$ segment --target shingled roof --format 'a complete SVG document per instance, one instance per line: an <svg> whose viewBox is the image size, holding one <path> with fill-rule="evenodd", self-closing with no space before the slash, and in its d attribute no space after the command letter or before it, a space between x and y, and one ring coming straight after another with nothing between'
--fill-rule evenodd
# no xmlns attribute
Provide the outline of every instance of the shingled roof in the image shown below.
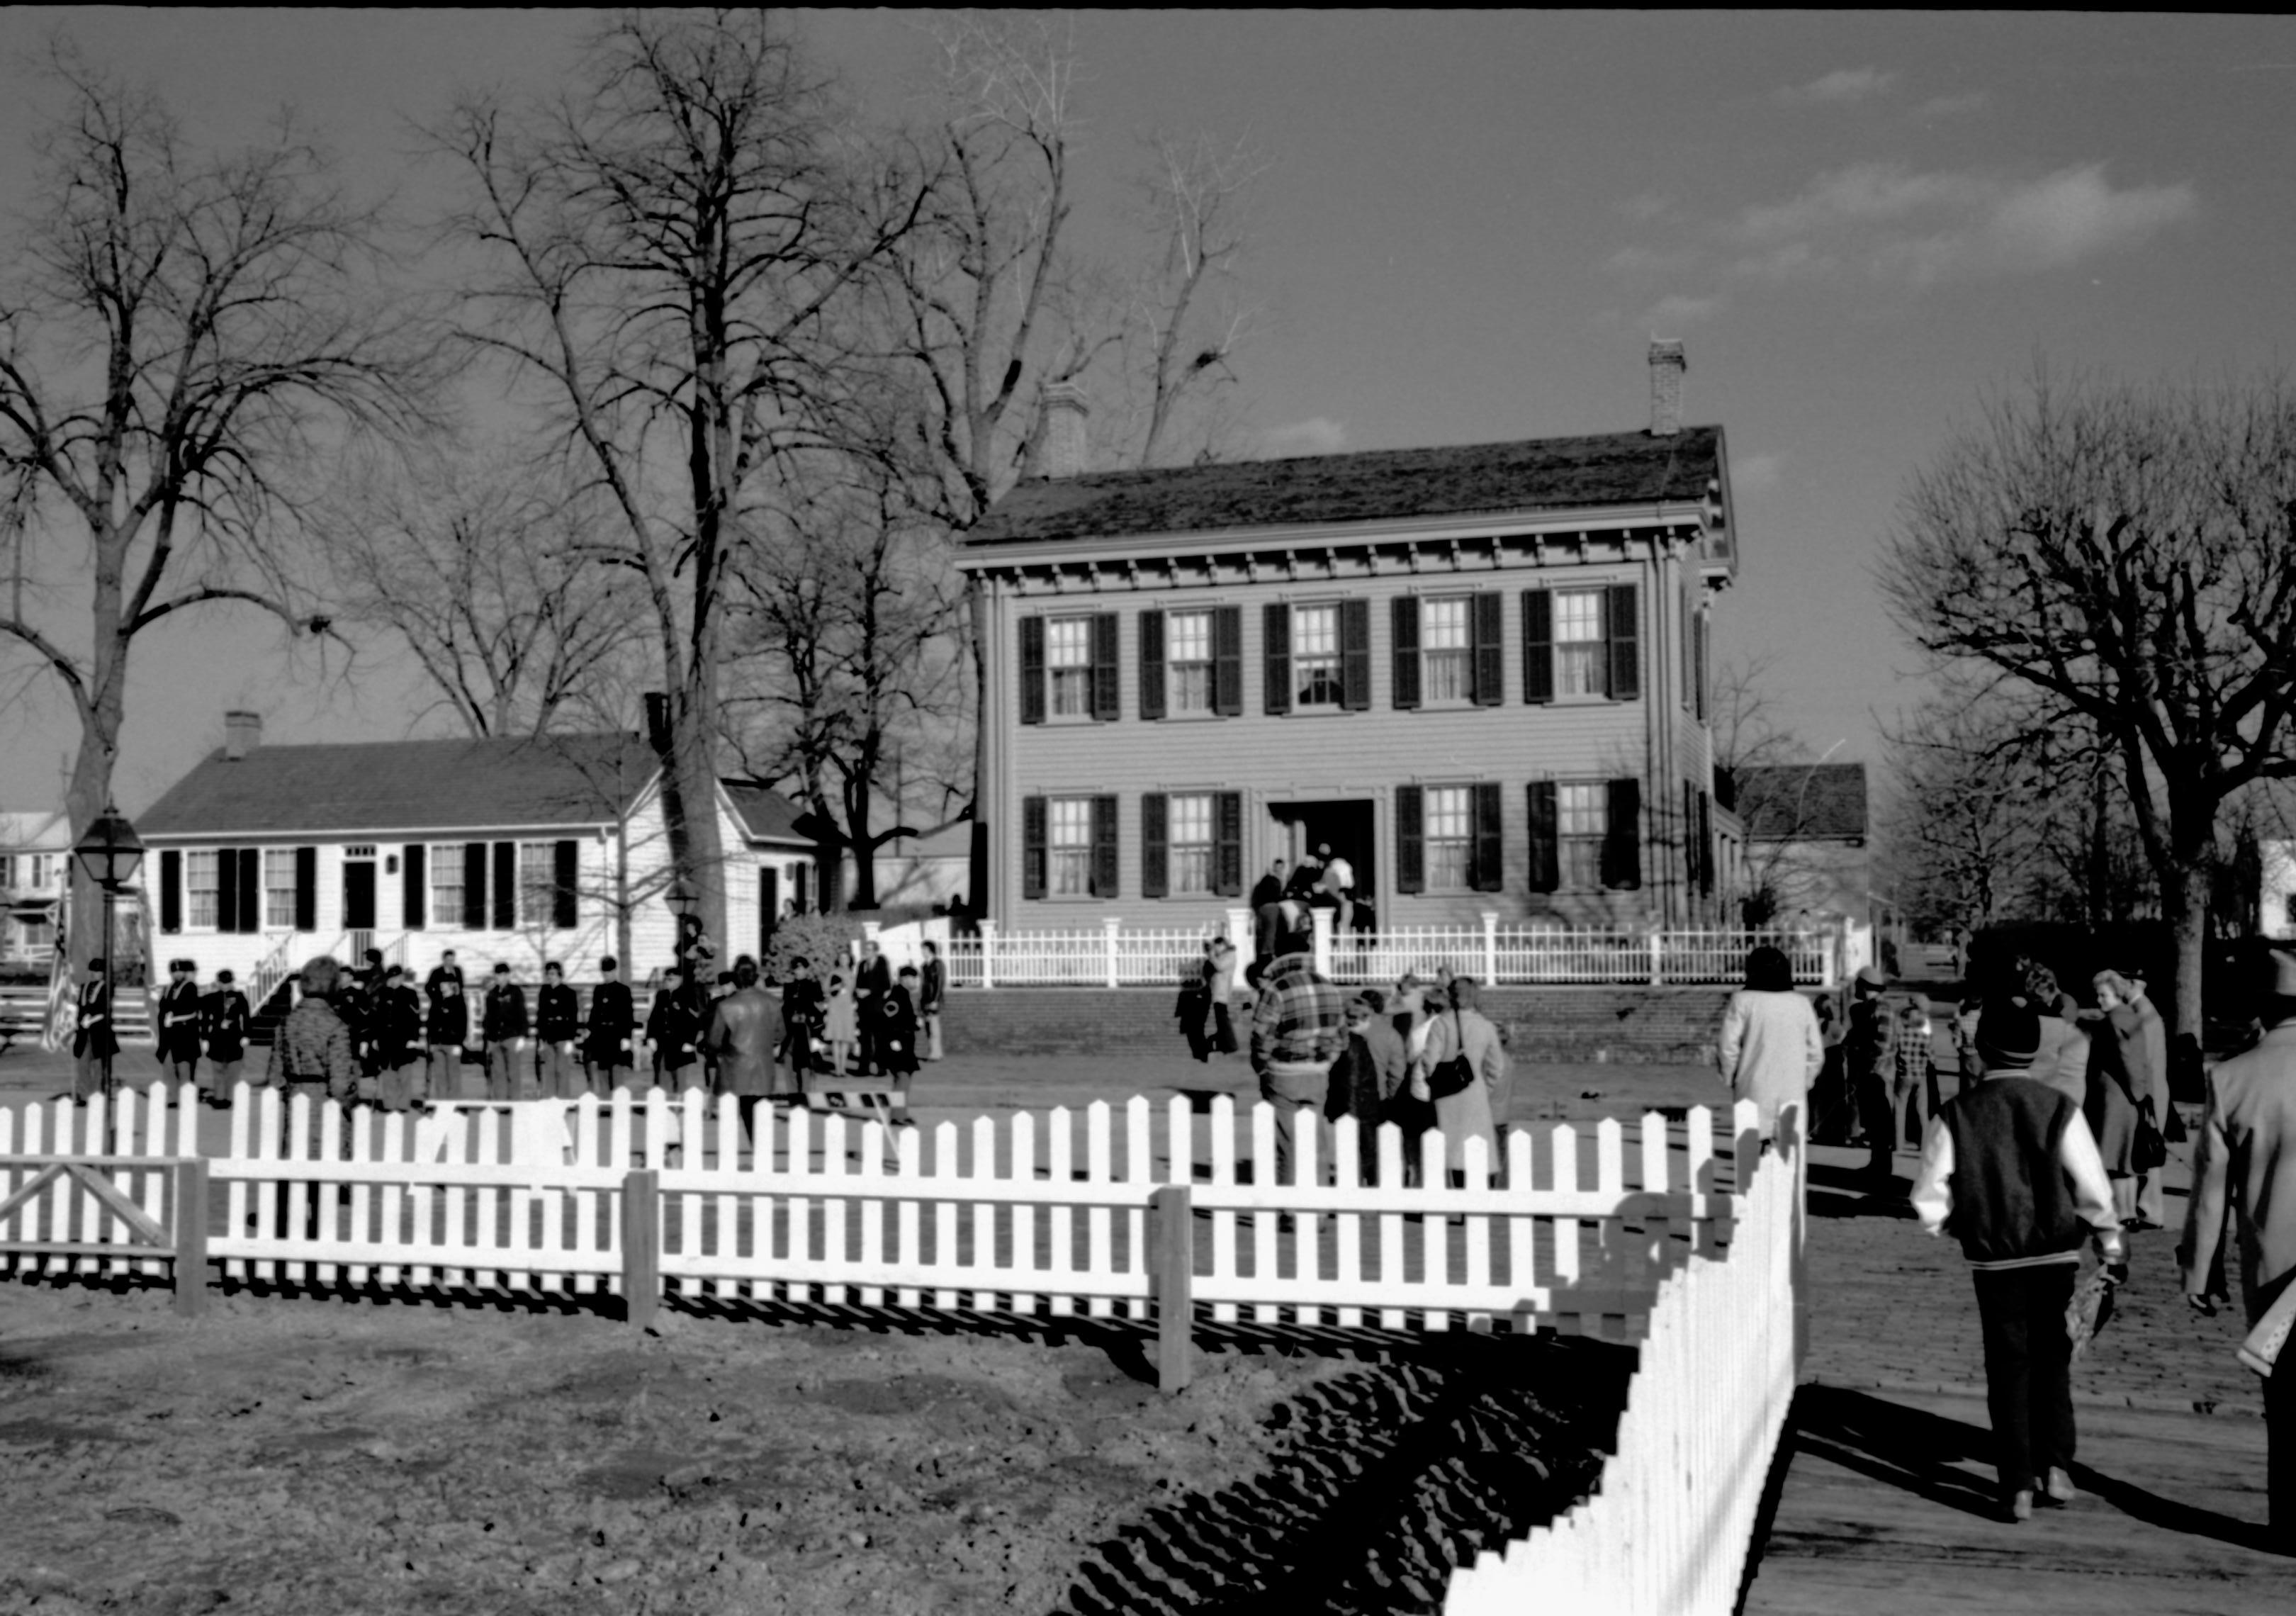
<svg viewBox="0 0 2296 1616"><path fill-rule="evenodd" d="M658 774L657 760L642 737L628 733L544 737L259 746L235 760L215 750L136 820L145 837L399 831L594 825L611 823Z"/></svg>
<svg viewBox="0 0 2296 1616"><path fill-rule="evenodd" d="M1503 514L1545 510L1703 501L1722 473L1722 429L1708 425L1659 438L1641 431L1445 447L1378 451L1029 480L1014 487L968 535L969 545L1344 523L1423 516Z"/></svg>
<svg viewBox="0 0 2296 1616"><path fill-rule="evenodd" d="M1742 768L1736 776L1736 808L1751 841L1792 841L1857 839L1867 835L1867 788L1864 763L1765 766Z"/></svg>
<svg viewBox="0 0 2296 1616"><path fill-rule="evenodd" d="M727 780L723 788L751 839L811 844L793 827L800 812L799 807L775 791L754 782Z"/></svg>

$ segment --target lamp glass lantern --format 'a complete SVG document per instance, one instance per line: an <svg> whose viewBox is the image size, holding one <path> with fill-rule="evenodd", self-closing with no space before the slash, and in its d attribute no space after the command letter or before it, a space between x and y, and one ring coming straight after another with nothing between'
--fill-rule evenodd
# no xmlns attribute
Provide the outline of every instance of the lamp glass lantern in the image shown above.
<svg viewBox="0 0 2296 1616"><path fill-rule="evenodd" d="M673 880L666 892L666 899L674 915L682 920L694 914L698 906L699 896L693 885L681 874Z"/></svg>
<svg viewBox="0 0 2296 1616"><path fill-rule="evenodd" d="M116 892L133 880L144 859L144 849L131 823L118 812L116 807L109 805L91 824L73 849L74 856L90 880L108 892Z"/></svg>

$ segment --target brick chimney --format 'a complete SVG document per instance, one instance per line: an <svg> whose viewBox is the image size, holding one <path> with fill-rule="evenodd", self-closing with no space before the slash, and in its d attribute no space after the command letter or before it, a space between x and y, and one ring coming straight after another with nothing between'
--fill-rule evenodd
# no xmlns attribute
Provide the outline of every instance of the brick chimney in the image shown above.
<svg viewBox="0 0 2296 1616"><path fill-rule="evenodd" d="M1653 339L1649 349L1651 398L1650 435L1661 438L1679 435L1682 424L1682 392L1687 360L1682 340Z"/></svg>
<svg viewBox="0 0 2296 1616"><path fill-rule="evenodd" d="M259 714L243 710L231 710L224 714L225 755L228 760L242 760L258 746L261 739L262 721Z"/></svg>
<svg viewBox="0 0 2296 1616"><path fill-rule="evenodd" d="M1048 384L1043 390L1043 417L1042 473L1050 478L1074 478L1086 471L1086 429L1088 409L1083 388L1071 381Z"/></svg>

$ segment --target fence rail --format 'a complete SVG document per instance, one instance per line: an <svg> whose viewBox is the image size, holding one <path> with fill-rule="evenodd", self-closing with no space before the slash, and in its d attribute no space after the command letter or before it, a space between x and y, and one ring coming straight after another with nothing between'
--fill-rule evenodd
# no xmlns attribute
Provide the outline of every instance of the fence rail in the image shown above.
<svg viewBox="0 0 2296 1616"><path fill-rule="evenodd" d="M1444 1608L1453 1616L1492 1616L1531 1608L1617 1612L1631 1616L1722 1616L1734 1609L1762 1489L1787 1417L1801 1360L1803 1198L1798 1111L1781 1116L1778 1149L1739 1164L1745 1216L1728 1261L1696 1255L1661 1283L1613 1453L1592 1497L1564 1516L1455 1574Z"/></svg>
<svg viewBox="0 0 2296 1616"><path fill-rule="evenodd" d="M1842 976L1841 940L1833 935L1728 930L1587 931L1499 925L1496 915L1487 915L1480 925L1406 927L1333 934L1328 911L1316 912L1318 968L1346 984L1390 982L1409 970L1431 977L1439 967L1501 986L1736 984L1751 949L1767 943L1785 952L1798 984L1833 987ZM951 939L945 950L949 983L954 988L1010 986L1168 986L1201 965L1207 939L1224 931L1248 956L1252 936L1250 912L1235 910L1224 928L1131 929L1111 918L1096 928L1009 932L985 922L977 935Z"/></svg>

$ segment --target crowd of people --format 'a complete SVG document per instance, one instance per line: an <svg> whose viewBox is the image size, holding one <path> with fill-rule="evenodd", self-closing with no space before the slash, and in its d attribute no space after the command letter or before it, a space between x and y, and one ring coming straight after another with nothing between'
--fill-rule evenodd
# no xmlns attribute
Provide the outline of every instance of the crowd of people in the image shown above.
<svg viewBox="0 0 2296 1616"><path fill-rule="evenodd" d="M531 998L507 963L497 962L476 995L451 948L422 980L370 949L356 969L325 956L310 960L296 979L297 997L257 1073L247 1071L256 1010L226 968L202 987L194 960L176 958L152 1005L157 1060L184 1102L222 1107L242 1079L403 1112L432 1099L570 1099L649 1085L679 1091L697 1085L744 1098L801 1103L813 1076L904 1078L939 1057L947 974L934 943L923 944L923 964L894 968L874 940L863 944L858 964L833 971L825 994L808 959L796 959L777 994L764 991L758 962L746 955L719 971L705 939L682 937L676 961L662 970L642 1027L617 957L603 957L586 995L568 980L562 962L545 961ZM120 1053L102 958L91 959L76 997L74 1096L84 1101L99 1092L104 1064Z"/></svg>

